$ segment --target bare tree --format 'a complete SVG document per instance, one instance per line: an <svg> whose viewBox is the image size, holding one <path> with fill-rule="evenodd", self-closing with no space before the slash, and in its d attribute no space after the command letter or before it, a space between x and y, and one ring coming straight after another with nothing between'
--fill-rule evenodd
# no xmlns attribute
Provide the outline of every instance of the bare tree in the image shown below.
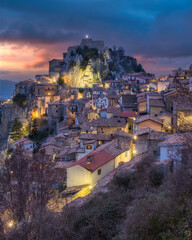
<svg viewBox="0 0 192 240"><path fill-rule="evenodd" d="M34 234L36 239L42 239L42 217L46 211L46 205L51 193L50 189L52 184L51 171L51 166L46 160L44 152L39 152L33 156L29 156L26 151L19 146L14 152L11 157L6 159L2 172L0 179L0 181L3 185L4 194L3 195L2 208L2 212L9 211L10 213L10 218L14 223L15 228L22 225L22 235L19 235L18 239L34 239L28 237ZM15 237L16 240L16 234Z"/></svg>

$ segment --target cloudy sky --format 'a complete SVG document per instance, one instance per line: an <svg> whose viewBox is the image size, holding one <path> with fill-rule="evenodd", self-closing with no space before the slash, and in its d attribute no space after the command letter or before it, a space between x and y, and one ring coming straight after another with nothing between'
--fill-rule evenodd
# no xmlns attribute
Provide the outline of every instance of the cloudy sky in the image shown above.
<svg viewBox="0 0 192 240"><path fill-rule="evenodd" d="M192 0L83 0L0 0L0 79L6 79L16 81L32 78L38 73L48 73L48 61L53 58L62 58L62 53L65 52L68 46L80 43L81 39L87 34L95 40L104 40L106 45L110 47L115 46L123 46L127 55L131 55L137 57L138 61L142 63L146 71L158 74L164 74L169 73L172 69L180 67L187 68L192 62Z"/></svg>

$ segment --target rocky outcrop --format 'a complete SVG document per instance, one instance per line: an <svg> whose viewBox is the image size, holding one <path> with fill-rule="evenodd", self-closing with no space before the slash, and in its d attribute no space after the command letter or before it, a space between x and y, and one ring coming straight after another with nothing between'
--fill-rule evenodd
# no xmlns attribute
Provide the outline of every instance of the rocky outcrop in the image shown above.
<svg viewBox="0 0 192 240"><path fill-rule="evenodd" d="M28 121L28 111L27 107L22 108L13 103L6 103L1 106L1 112L0 131L0 139L1 147L5 144L8 138L9 132L9 130L15 118L19 118L19 119L25 127Z"/></svg>
<svg viewBox="0 0 192 240"><path fill-rule="evenodd" d="M63 63L63 69L60 74L63 76L65 84L74 87L92 87L93 84L97 82L108 79L114 79L119 76L123 74L135 72L145 72L141 64L137 64L137 59L125 55L123 48L119 48L118 50L109 48L104 46L104 43L99 41L98 44L90 39L84 39L80 46L69 47L67 52L64 56Z"/></svg>

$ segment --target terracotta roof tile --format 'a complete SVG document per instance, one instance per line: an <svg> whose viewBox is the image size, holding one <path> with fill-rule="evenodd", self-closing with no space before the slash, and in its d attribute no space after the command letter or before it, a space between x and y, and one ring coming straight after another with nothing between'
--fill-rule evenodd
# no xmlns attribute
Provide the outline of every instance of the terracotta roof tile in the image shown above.
<svg viewBox="0 0 192 240"><path fill-rule="evenodd" d="M111 135L101 134L103 133L99 134L95 134L88 133L84 134L81 134L79 137L80 139L91 140L110 141L112 139Z"/></svg>
<svg viewBox="0 0 192 240"><path fill-rule="evenodd" d="M185 143L187 139L186 139L185 135L181 134L172 134L168 136L168 138L159 144L160 146L165 145L180 145Z"/></svg>
<svg viewBox="0 0 192 240"><path fill-rule="evenodd" d="M92 172L93 172L98 168L108 162L112 160L114 157L108 153L106 153L106 152L102 150L96 153L92 152L93 153L89 154L78 161L74 163L69 167L71 167L79 165L84 168L87 169L87 157L89 156L93 156L93 159L91 163L90 170Z"/></svg>
<svg viewBox="0 0 192 240"><path fill-rule="evenodd" d="M41 148L44 149L45 149L45 155L53 156L54 154L61 151L61 148L54 145L49 145Z"/></svg>
<svg viewBox="0 0 192 240"><path fill-rule="evenodd" d="M159 123L163 125L163 121L160 119L154 116L149 115L146 115L142 116L138 118L137 117L136 123L145 122L143 121L151 120Z"/></svg>
<svg viewBox="0 0 192 240"><path fill-rule="evenodd" d="M131 117L136 118L137 117L137 113L132 111L124 111L120 113L120 117L125 118Z"/></svg>
<svg viewBox="0 0 192 240"><path fill-rule="evenodd" d="M126 125L127 124L125 119L118 119L114 118L110 119L106 118L99 118L101 119L93 120L93 123L92 121L91 126L100 127L125 127Z"/></svg>
<svg viewBox="0 0 192 240"><path fill-rule="evenodd" d="M112 134L114 137L119 137L117 136L121 137L124 137L132 139L133 137L133 135L118 129Z"/></svg>
<svg viewBox="0 0 192 240"><path fill-rule="evenodd" d="M149 105L151 106L164 107L165 107L165 104L163 100L159 99L149 99Z"/></svg>
<svg viewBox="0 0 192 240"><path fill-rule="evenodd" d="M106 109L101 109L100 112L105 112L106 111L108 113L120 113L121 112L121 108L120 107L116 107L110 106Z"/></svg>
<svg viewBox="0 0 192 240"><path fill-rule="evenodd" d="M173 106L174 110L179 111L179 110L182 111L192 111L192 96L190 95L191 96L185 95L178 95L177 98L176 97L173 101Z"/></svg>
<svg viewBox="0 0 192 240"><path fill-rule="evenodd" d="M150 130L150 129L151 128L148 127L140 129L135 132L135 135L140 136L138 135L149 134Z"/></svg>
<svg viewBox="0 0 192 240"><path fill-rule="evenodd" d="M127 142L115 140L112 141L102 145L92 152L76 162L69 167L71 167L79 165L86 169L87 169L87 163L88 157L93 156L92 158L90 167L90 171L93 172L100 167L106 163L110 161L122 153L129 149L130 145L130 143L127 144ZM120 142L120 146L119 144Z"/></svg>
<svg viewBox="0 0 192 240"><path fill-rule="evenodd" d="M139 98L138 101L138 103L142 102L146 102L148 100L145 98Z"/></svg>
<svg viewBox="0 0 192 240"><path fill-rule="evenodd" d="M167 138L168 134L169 135L171 134L167 132L159 132L152 130L151 130L149 135L148 138L148 139L153 140L165 140L163 139Z"/></svg>
<svg viewBox="0 0 192 240"><path fill-rule="evenodd" d="M73 161L60 161L56 162L56 163L54 167L56 169L65 169L69 167L69 165L70 167L72 163L73 165Z"/></svg>

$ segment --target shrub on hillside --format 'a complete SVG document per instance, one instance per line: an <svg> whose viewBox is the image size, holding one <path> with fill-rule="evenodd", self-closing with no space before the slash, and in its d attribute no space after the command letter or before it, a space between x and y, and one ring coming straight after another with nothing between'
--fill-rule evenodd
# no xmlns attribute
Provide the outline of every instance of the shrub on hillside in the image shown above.
<svg viewBox="0 0 192 240"><path fill-rule="evenodd" d="M191 239L192 233L192 225L190 224L192 221L192 213L191 209L192 197L192 192L191 190L192 178L189 170L182 169L170 175L167 179L161 186L158 191L145 192L142 198L137 198L133 205L127 208L127 214L125 222L123 229L124 240L147 239L157 239L161 240L168 239Z"/></svg>
<svg viewBox="0 0 192 240"><path fill-rule="evenodd" d="M158 187L163 183L164 176L165 174L163 168L163 167L153 167L151 170L149 175L151 184L153 185L151 186Z"/></svg>
<svg viewBox="0 0 192 240"><path fill-rule="evenodd" d="M17 93L13 98L13 102L19 106L22 107L26 104L27 96L24 94Z"/></svg>
<svg viewBox="0 0 192 240"><path fill-rule="evenodd" d="M135 175L134 177L135 172L134 171L130 169L125 169L122 168L118 169L114 176L113 180L113 184L117 186L118 187L122 187L124 189L132 189L133 187L134 181Z"/></svg>

